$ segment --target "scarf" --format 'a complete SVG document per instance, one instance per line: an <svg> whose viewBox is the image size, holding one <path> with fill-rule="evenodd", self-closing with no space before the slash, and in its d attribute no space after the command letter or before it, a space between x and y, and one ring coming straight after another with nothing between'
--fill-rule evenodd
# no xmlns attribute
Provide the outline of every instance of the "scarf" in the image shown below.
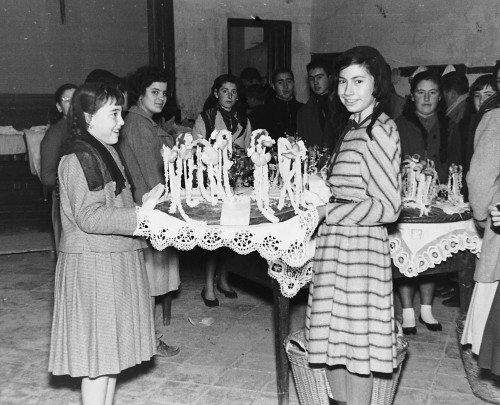
<svg viewBox="0 0 500 405"><path fill-rule="evenodd" d="M239 121L237 112L235 108L234 107L229 111L223 108L218 104L217 105L217 110L221 115L225 124L226 128L233 134L237 131Z"/></svg>
<svg viewBox="0 0 500 405"><path fill-rule="evenodd" d="M125 187L125 179L110 151L98 140L86 131L77 138L70 142L62 155L68 155L74 153L77 157L83 170L87 183L88 187L90 191L101 191L108 182L114 181L116 185L115 190L115 196L119 195Z"/></svg>

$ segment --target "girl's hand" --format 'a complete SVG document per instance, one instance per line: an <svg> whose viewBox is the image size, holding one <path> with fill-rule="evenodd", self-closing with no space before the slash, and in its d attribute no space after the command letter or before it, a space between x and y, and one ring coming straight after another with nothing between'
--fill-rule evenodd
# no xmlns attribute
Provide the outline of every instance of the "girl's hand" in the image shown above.
<svg viewBox="0 0 500 405"><path fill-rule="evenodd" d="M146 210L154 210L154 209L159 202L162 195L164 193L165 187L163 184L160 183L157 185L147 193L143 195L142 199L143 203L141 209Z"/></svg>
<svg viewBox="0 0 500 405"><path fill-rule="evenodd" d="M499 227L500 225L500 203L495 203L497 204L493 204L488 207L490 214L492 218L492 225L496 227Z"/></svg>

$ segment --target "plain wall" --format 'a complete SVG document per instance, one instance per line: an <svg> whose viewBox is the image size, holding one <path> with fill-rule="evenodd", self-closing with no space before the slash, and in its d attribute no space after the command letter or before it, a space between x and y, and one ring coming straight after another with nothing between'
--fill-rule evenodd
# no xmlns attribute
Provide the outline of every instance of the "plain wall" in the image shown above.
<svg viewBox="0 0 500 405"><path fill-rule="evenodd" d="M468 66L492 66L500 56L500 0L366 0L362 1L342 0L313 0L311 18L311 49L312 53L327 52L340 52L357 45L371 45L378 49L392 67L434 64L449 64L462 63Z"/></svg>
<svg viewBox="0 0 500 405"><path fill-rule="evenodd" d="M66 24L61 24L59 0L2 0L0 7L0 93L53 93L58 86L66 82L81 84L91 70L98 68L106 69L119 76L123 76L139 66L148 62L148 38L146 0L66 0Z"/></svg>
<svg viewBox="0 0 500 405"><path fill-rule="evenodd" d="M311 12L312 0L275 0L259 1L237 0L226 1L214 0L174 0L175 41L176 45L176 65L177 99L184 116L195 118L201 111L202 106L208 95L214 79L219 75L227 72L228 68L227 43L227 18L241 18L250 19L252 15L257 16L264 20L286 20L292 22L292 68L296 77L296 97L301 101L306 101L308 97L308 91L305 66L310 61L310 44Z"/></svg>

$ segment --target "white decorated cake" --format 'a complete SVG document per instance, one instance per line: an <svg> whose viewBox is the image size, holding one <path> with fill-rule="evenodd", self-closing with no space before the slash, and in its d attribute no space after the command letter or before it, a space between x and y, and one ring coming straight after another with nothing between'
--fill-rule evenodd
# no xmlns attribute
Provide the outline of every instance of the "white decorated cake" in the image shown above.
<svg viewBox="0 0 500 405"><path fill-rule="evenodd" d="M208 139L193 140L191 133L180 134L173 149L163 145L162 153L165 169L166 194L169 204L168 212L173 214L178 212L185 221L190 223L203 224L203 221L190 219L183 207L183 203L192 208L201 203L216 206L236 207L246 200L252 200L266 219L271 222L279 222L279 218L275 215L275 211L283 210L285 206L291 205L296 214L303 208L310 206L305 202L304 192L307 181L307 152L303 142L290 138L278 138L276 160L272 162L271 147L276 143L265 130L259 129L252 132L251 143L247 151L247 157L234 157L231 144L232 135L228 130L214 131ZM253 184L249 184L248 177L253 177Z"/></svg>
<svg viewBox="0 0 500 405"><path fill-rule="evenodd" d="M419 210L419 216L425 215L429 215L432 207L437 208L450 215L464 212L469 210L469 204L465 203L461 193L462 181L462 166L453 164L449 167L449 175L447 184L439 184L438 177L433 160L422 158L418 155L412 156L406 156L402 163L402 202L404 208L413 208Z"/></svg>

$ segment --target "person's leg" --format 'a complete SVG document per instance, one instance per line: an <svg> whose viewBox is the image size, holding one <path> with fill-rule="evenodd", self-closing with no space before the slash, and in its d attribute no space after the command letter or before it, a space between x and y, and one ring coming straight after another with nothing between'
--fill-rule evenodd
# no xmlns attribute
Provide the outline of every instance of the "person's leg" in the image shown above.
<svg viewBox="0 0 500 405"><path fill-rule="evenodd" d="M403 310L403 328L416 328L415 316L413 307L413 303L415 290L414 285L414 281L412 280L401 279L399 282L399 292L402 306Z"/></svg>
<svg viewBox="0 0 500 405"><path fill-rule="evenodd" d="M334 402L341 404L346 403L347 399L347 369L343 366L336 366L334 367L328 367L325 369L326 375L332 394Z"/></svg>
<svg viewBox="0 0 500 405"><path fill-rule="evenodd" d="M216 295L214 289L214 281L216 270L216 266L217 262L214 254L210 254L207 259L206 263L205 272L205 278L204 295L207 300L216 300Z"/></svg>
<svg viewBox="0 0 500 405"><path fill-rule="evenodd" d="M151 298L152 312L154 320L155 325L156 345L156 355L162 357L172 357L176 355L180 352L179 346L169 345L162 340L163 334L157 326L158 323L161 323L162 313L163 313L161 303L156 303L156 297L152 296Z"/></svg>
<svg viewBox="0 0 500 405"><path fill-rule="evenodd" d="M110 375L109 378L106 394L105 405L112 405L113 403L114 396L117 376L115 375Z"/></svg>
<svg viewBox="0 0 500 405"><path fill-rule="evenodd" d="M83 405L105 405L106 401L107 392L108 388L109 376L99 376L101 377L93 378L83 377L81 383L82 401Z"/></svg>
<svg viewBox="0 0 500 405"><path fill-rule="evenodd" d="M218 291L224 294L228 298L237 298L237 294L234 290L230 285L228 281L228 262L230 262L231 258L234 258L233 253L226 249L222 249L217 252L218 260L218 272L217 287Z"/></svg>
<svg viewBox="0 0 500 405"><path fill-rule="evenodd" d="M372 374L368 375L364 375L347 372L347 404L365 405L369 405L371 401L372 392L373 384L373 378Z"/></svg>
<svg viewBox="0 0 500 405"><path fill-rule="evenodd" d="M434 295L435 284L434 280L427 278L423 278L420 283L419 288L420 292L421 302L420 316L423 322L427 324L435 325L439 325L438 321L434 317L432 311L432 306ZM441 330L440 326L436 326L435 330ZM427 325L428 329L430 327Z"/></svg>

